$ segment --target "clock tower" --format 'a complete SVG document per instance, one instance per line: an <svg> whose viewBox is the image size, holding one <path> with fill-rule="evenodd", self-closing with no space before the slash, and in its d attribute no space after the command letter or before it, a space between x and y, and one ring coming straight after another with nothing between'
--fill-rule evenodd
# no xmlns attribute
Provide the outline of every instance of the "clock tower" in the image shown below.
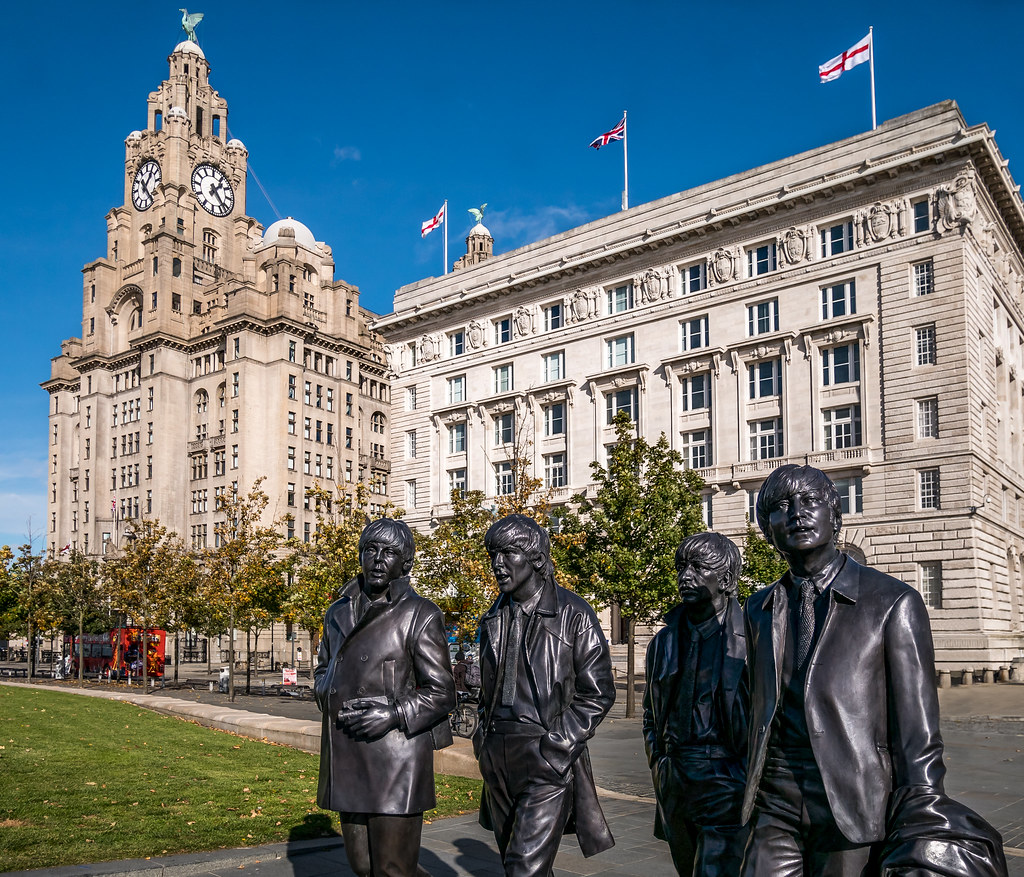
<svg viewBox="0 0 1024 877"><path fill-rule="evenodd" d="M82 337L64 340L44 387L51 397L47 544L52 555L66 546L94 556L118 551L134 519L154 517L197 550L217 547L218 497L247 492L259 477L270 500L266 518L284 520L282 536L308 537L316 524L315 510L304 499L306 489L367 482L370 495L383 503L387 488L388 387L381 341L366 326L373 315L359 307L359 288L334 278L333 250L296 219L278 219L266 228L246 213L247 149L229 133L227 103L210 85L208 59L194 40L184 40L170 53L168 78L148 96L145 128L126 137L122 203L106 214L107 253L83 267Z"/></svg>

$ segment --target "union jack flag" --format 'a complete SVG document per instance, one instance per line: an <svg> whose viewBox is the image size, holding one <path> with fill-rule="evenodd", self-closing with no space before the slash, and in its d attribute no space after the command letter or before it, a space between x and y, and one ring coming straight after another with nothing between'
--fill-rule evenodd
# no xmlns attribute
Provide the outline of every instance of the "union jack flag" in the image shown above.
<svg viewBox="0 0 1024 877"><path fill-rule="evenodd" d="M594 148L598 149L612 141L623 140L625 136L625 131L626 119L624 115L622 120L614 127L609 131L601 135L592 141L589 145Z"/></svg>

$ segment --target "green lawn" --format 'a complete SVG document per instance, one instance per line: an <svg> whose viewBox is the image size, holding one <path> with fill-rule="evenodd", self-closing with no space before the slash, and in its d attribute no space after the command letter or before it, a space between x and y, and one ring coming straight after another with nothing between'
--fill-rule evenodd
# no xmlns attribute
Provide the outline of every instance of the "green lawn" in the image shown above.
<svg viewBox="0 0 1024 877"><path fill-rule="evenodd" d="M297 840L336 834L337 816L316 807L318 757L286 747L260 742L201 727L187 721L159 715L130 704L65 693L0 686L0 871L67 865ZM481 782L457 777L437 776L438 809L425 815L431 819L477 808Z"/></svg>

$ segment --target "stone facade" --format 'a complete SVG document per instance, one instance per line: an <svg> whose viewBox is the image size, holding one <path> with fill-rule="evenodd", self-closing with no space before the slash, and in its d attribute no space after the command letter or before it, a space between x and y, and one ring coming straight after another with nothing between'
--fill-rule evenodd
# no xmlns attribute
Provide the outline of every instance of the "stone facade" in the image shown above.
<svg viewBox="0 0 1024 877"><path fill-rule="evenodd" d="M107 214L108 253L83 267L82 336L64 341L44 387L50 395L48 547L52 556L68 545L95 556L119 549L131 519L154 516L196 548L215 547L218 496L235 486L244 494L260 476L270 499L268 518L291 516L288 534L307 539L315 526L314 512L304 507L304 488L365 480L380 494L386 489L389 388L380 340L366 326L373 315L359 306L359 289L335 277L331 250L299 222L286 218L264 228L245 212L247 149L228 135L226 102L209 85L209 64L198 45L185 40L169 55L170 75L148 98L147 126L125 140L124 203Z"/></svg>
<svg viewBox="0 0 1024 877"><path fill-rule="evenodd" d="M968 126L954 103L944 103L893 120L867 133L619 213L439 278L428 279L397 290L394 311L374 324L385 337L393 387L391 500L406 508L409 524L425 529L448 513L451 487L501 492L512 445L528 442L535 471L564 498L591 489L589 463L606 455L613 412L627 409L648 438L662 433L706 479L705 507L708 524L740 542L760 484L771 469L785 462L812 463L834 477L845 499L844 547L856 556L922 589L930 608L940 668L999 667L1024 654L1024 592L1019 560L1024 547L1024 457L1021 370L1024 365L1024 206L988 126Z"/></svg>

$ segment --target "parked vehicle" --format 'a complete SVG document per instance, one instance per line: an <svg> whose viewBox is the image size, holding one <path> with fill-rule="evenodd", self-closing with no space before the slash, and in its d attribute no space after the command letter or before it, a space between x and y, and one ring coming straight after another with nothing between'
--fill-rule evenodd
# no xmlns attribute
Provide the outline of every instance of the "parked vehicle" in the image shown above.
<svg viewBox="0 0 1024 877"><path fill-rule="evenodd" d="M65 653L71 656L69 675L73 677L78 675L78 663L82 660L85 674L104 676L115 679L126 678L129 674L140 678L143 674L142 659L143 649L142 642L145 634L147 662L146 673L151 678L163 677L165 660L166 631L158 629L144 629L133 627L120 627L98 634L84 634L80 644L78 636L65 635L64 640Z"/></svg>

